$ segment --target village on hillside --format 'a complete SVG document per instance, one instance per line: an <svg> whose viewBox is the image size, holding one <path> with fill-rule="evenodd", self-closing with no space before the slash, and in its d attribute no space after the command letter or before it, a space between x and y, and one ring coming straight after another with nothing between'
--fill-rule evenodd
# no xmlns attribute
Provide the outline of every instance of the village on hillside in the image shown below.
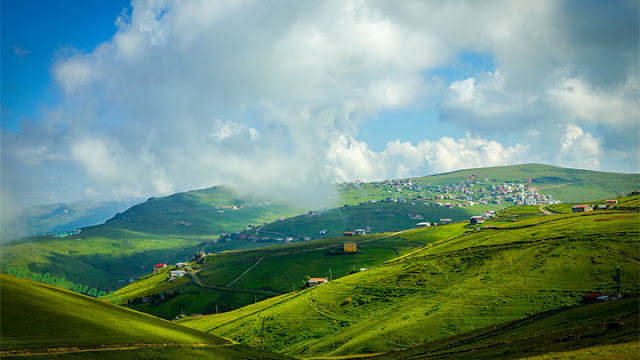
<svg viewBox="0 0 640 360"><path fill-rule="evenodd" d="M339 189L344 192L351 191L358 191L362 187L371 187L376 190L396 195L388 196L382 201L405 202L421 200L431 201L429 205L449 207L458 206L472 206L476 204L493 204L507 206L511 206L547 204L551 205L561 203L548 195L541 194L531 185L532 179L528 178L503 182L499 184L490 184L496 180L480 179L475 175L469 175L465 182L440 185L425 184L412 179L396 180L390 180L368 183L364 183L360 181L339 184ZM370 200L360 203L365 204L375 202L375 200ZM453 202L446 202L446 200L456 200Z"/></svg>

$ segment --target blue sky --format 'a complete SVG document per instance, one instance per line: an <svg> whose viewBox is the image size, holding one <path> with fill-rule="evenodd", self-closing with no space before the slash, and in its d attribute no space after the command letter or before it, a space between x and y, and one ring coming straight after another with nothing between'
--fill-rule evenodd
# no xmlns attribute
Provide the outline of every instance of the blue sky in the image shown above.
<svg viewBox="0 0 640 360"><path fill-rule="evenodd" d="M536 162L568 167L621 172L640 171L639 122L638 5L636 1L592 2L543 0L530 3L507 1L484 3L358 1L284 2L142 1L2 1L2 124L2 209L59 201L143 198L220 184L232 184L274 194L310 192L326 200L332 182L410 177L466 168Z"/></svg>
<svg viewBox="0 0 640 360"><path fill-rule="evenodd" d="M2 85L2 131L19 131L21 118L38 119L40 115L40 108L45 104L50 106L61 101L59 90L50 75L50 68L56 59L72 51L90 51L98 44L109 39L116 32L115 17L129 6L129 2L116 0L104 1L95 0L79 1L65 0L55 1L33 0L6 0L2 2L1 37L2 65L1 69Z"/></svg>

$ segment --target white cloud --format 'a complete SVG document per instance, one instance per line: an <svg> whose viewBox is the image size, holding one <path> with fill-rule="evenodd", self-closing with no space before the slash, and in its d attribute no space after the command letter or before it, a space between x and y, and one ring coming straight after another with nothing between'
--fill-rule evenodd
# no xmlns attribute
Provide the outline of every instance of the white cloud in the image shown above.
<svg viewBox="0 0 640 360"><path fill-rule="evenodd" d="M200 0L166 1L132 1L132 10L117 17L117 33L92 51L67 55L51 66L54 77L65 93L57 112L44 114L41 123L16 134L3 134L3 148L14 147L3 155L3 164L21 175L57 173L57 177L41 176L28 189L47 188L69 189L54 185L66 182L83 194L154 195L230 182L281 194L316 187L331 181L421 175L460 168L538 161L595 167L627 146L629 155L616 166L628 171L638 171L638 140L620 139L620 148L610 148L614 137L638 132L637 42L637 32L627 35L626 27L601 35L609 40L602 44L583 34L589 25L573 19L573 13L558 1L433 2L413 1L235 2ZM389 136L383 150L359 137L362 124L380 112L439 102L439 118L468 135L423 133L423 140L412 143ZM456 60L459 54L480 53L491 58L496 66L479 70ZM603 48L616 66L613 71L598 53ZM452 79L433 75L442 69L456 72ZM62 165L74 170L61 175L53 169ZM616 4L615 8L631 7L637 15L637 5ZM391 127L407 126L400 117ZM588 5L576 4L581 13ZM437 132L439 123L428 124Z"/></svg>
<svg viewBox="0 0 640 360"><path fill-rule="evenodd" d="M628 78L625 83L608 91L604 89L595 88L583 78L561 78L555 86L547 90L548 98L555 106L564 111L571 120L602 124L618 128L627 128L637 127L640 119L640 87L636 78Z"/></svg>
<svg viewBox="0 0 640 360"><path fill-rule="evenodd" d="M601 144L602 140L593 136L591 133L586 133L578 126L574 124L567 124L562 132L560 157L559 162L564 165L579 168L597 169L600 168L600 158L602 154Z"/></svg>

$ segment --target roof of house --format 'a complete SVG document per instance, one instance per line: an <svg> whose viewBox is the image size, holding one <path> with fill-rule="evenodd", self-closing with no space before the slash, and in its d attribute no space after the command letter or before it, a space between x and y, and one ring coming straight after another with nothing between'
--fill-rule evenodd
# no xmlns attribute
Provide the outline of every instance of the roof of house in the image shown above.
<svg viewBox="0 0 640 360"><path fill-rule="evenodd" d="M574 208L583 208L590 207L590 205L586 205L585 204L581 205L576 205L572 207Z"/></svg>
<svg viewBox="0 0 640 360"><path fill-rule="evenodd" d="M157 263L159 264L155 264L154 267L162 266L166 266L166 263Z"/></svg>
<svg viewBox="0 0 640 360"><path fill-rule="evenodd" d="M597 299L603 296L615 296L613 295L604 293L600 293L590 292L586 294L585 293L584 298L591 299Z"/></svg>
<svg viewBox="0 0 640 360"><path fill-rule="evenodd" d="M327 278L311 278L310 277L309 282L322 282L327 281Z"/></svg>

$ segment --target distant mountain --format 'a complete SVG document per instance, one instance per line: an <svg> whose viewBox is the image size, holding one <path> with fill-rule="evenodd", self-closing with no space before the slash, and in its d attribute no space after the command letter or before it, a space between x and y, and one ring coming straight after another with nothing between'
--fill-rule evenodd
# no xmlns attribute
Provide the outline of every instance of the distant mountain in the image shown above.
<svg viewBox="0 0 640 360"><path fill-rule="evenodd" d="M245 229L248 225L274 221L278 218L289 217L299 214L304 210L284 203L266 199L253 195L243 194L227 186L218 186L210 188L180 193L165 197L149 199L145 202L134 206L122 213L119 213L98 228L102 230L113 229L136 231L151 234L192 235L218 235L222 233Z"/></svg>
<svg viewBox="0 0 640 360"><path fill-rule="evenodd" d="M60 276L65 276L72 281L101 286L116 287L122 286L131 277L136 278L151 271L152 265L160 262L167 263L188 260L198 251L204 248L209 252L258 247L268 245L252 243L249 239L225 242L216 242L221 234L245 229L249 224L261 224L296 215L303 211L299 208L249 195L245 195L228 187L219 186L211 188L175 194L170 196L150 199L114 216L103 224L82 228L80 233L62 237L46 236L34 236L5 243L0 252L1 270L6 273L8 266L25 265L34 271L43 272L47 271ZM59 207L51 209L50 213L64 213Z"/></svg>
<svg viewBox="0 0 640 360"><path fill-rule="evenodd" d="M40 233L59 232L75 230L85 227L99 224L114 216L117 213L126 209L133 204L132 202L88 201L80 201L69 203L60 203L45 205L37 205L24 209L21 214L3 229L1 236L2 240L9 240L34 235Z"/></svg>

